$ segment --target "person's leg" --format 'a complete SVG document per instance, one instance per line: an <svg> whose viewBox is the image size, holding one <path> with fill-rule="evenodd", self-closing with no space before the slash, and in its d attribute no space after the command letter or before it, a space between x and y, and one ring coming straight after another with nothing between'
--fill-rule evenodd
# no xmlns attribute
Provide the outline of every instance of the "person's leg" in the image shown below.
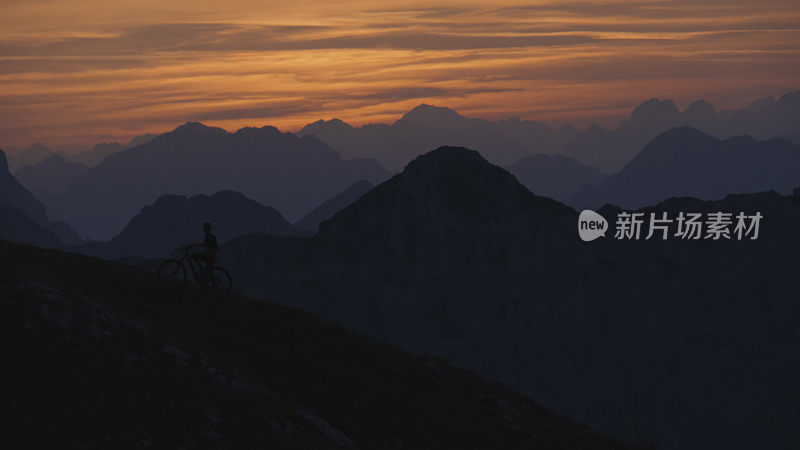
<svg viewBox="0 0 800 450"><path fill-rule="evenodd" d="M215 257L212 255L205 255L205 273L206 277L210 279L212 271L213 266L215 261Z"/></svg>

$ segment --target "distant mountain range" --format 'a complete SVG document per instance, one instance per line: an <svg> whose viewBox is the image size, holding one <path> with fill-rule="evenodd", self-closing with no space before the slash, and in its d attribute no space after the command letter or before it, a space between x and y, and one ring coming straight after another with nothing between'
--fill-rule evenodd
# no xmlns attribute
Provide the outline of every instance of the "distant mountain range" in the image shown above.
<svg viewBox="0 0 800 450"><path fill-rule="evenodd" d="M77 245L82 242L72 229L65 223L61 221L49 222L45 208L9 171L4 151L0 150L0 239L35 245L47 248L58 248L65 244Z"/></svg>
<svg viewBox="0 0 800 450"><path fill-rule="evenodd" d="M82 164L68 161L60 154L53 154L37 164L24 166L17 170L15 174L16 179L21 183L38 198L43 200L48 197L60 194L71 184L85 173L89 171L89 168Z"/></svg>
<svg viewBox="0 0 800 450"><path fill-rule="evenodd" d="M70 160L84 165L91 168L95 166L108 156L123 150L147 143L157 136L149 133L132 138L127 145L122 145L116 142L103 143L95 145L92 149L74 154L68 156Z"/></svg>
<svg viewBox="0 0 800 450"><path fill-rule="evenodd" d="M7 163L11 172L14 172L21 167L28 165L36 165L48 157L53 155L54 153L42 143L36 143L14 155L9 156Z"/></svg>
<svg viewBox="0 0 800 450"><path fill-rule="evenodd" d="M18 209L0 202L0 239L6 240L19 243L33 245L44 248L58 248L62 245L56 234L46 228L41 224L35 222Z"/></svg>
<svg viewBox="0 0 800 450"><path fill-rule="evenodd" d="M17 180L10 172L4 151L0 150L0 204L4 204L12 207L20 211L33 221L41 225L45 225L48 223L47 214L44 206L26 189Z"/></svg>
<svg viewBox="0 0 800 450"><path fill-rule="evenodd" d="M346 190L325 201L302 219L295 223L298 229L315 233L321 223L329 218L352 203L374 187L372 184L365 180L359 180Z"/></svg>
<svg viewBox="0 0 800 450"><path fill-rule="evenodd" d="M618 173L599 186L587 188L570 197L566 202L578 208L597 208L607 203L627 208L637 208L657 203L671 197L691 196L706 200L719 199L730 193L751 193L772 190L787 194L800 185L800 146L783 139L759 141L747 136L729 138L723 141L697 130L687 127L673 129L660 135L648 144Z"/></svg>
<svg viewBox="0 0 800 450"><path fill-rule="evenodd" d="M196 123L187 123L144 144L113 154L76 181L49 208L52 215L69 223L82 235L97 240L108 239L119 231L143 205L153 202L164 193L184 195L208 194L222 190L235 190L263 204L274 207L291 220L297 219L328 198L331 192L339 192L361 178L377 183L389 177L390 173L374 160L345 160L315 137L299 137L290 133L283 133L272 127L242 129L234 133Z"/></svg>
<svg viewBox="0 0 800 450"><path fill-rule="evenodd" d="M9 158L9 163L12 172L16 173L21 168L29 165L34 166L40 163L50 157L57 154L69 161L78 163L88 167L93 167L111 154L139 145L146 143L157 135L152 134L144 134L131 139L127 145L122 145L116 142L102 143L95 145L92 149L72 154L60 152L56 153L42 143L36 143L14 155Z"/></svg>
<svg viewBox="0 0 800 450"><path fill-rule="evenodd" d="M457 146L462 145L479 150L488 160L501 165L511 164L521 158L535 153L550 152L561 147L580 132L572 127L553 128L543 122L523 121L515 118L497 121L463 117L450 108L422 104L414 108L393 124L371 124L355 128L338 119L327 121L321 120L303 127L297 134L304 135L313 134L337 150L346 158L375 158L391 170L399 170L423 150L445 145Z"/></svg>
<svg viewBox="0 0 800 450"><path fill-rule="evenodd" d="M492 163L507 166L522 158L539 153L562 154L608 174L616 174L648 142L660 134L674 127L691 126L720 138L742 135L750 135L760 139L784 136L796 136L800 131L800 91L784 94L777 101L770 97L759 99L744 109L716 111L711 104L699 99L681 112L671 100L651 99L636 107L628 120L622 122L617 129L609 130L594 124L585 130L568 127L554 128L545 123L512 119L493 121L461 116L452 109L424 104L417 106L391 125L375 124L354 127L338 119L322 120L306 125L297 133L303 135L314 134L346 157L360 157L375 158L391 170L399 170L423 150L443 145L458 145L476 149Z"/></svg>
<svg viewBox="0 0 800 450"><path fill-rule="evenodd" d="M745 108L737 110L724 110L717 112L711 104L703 100L696 101L681 112L671 100L652 99L635 108L629 120L622 122L616 130L607 130L597 126L591 127L562 149L562 153L610 174L617 172L635 156L642 146L663 132L675 127L688 126L698 129L719 138L748 135L761 139L767 139L793 133L800 132L800 91L785 94L776 101L771 97L757 100Z"/></svg>
<svg viewBox="0 0 800 450"><path fill-rule="evenodd" d="M585 165L573 159L560 155L537 154L523 158L507 167L507 170L532 192L538 195L552 198L563 202L585 188L598 186L607 180L608 176L596 169Z"/></svg>
<svg viewBox="0 0 800 450"><path fill-rule="evenodd" d="M166 258L177 248L183 245L203 242L202 224L208 222L212 224L212 230L220 245L242 234L255 233L286 236L294 234L295 230L277 210L262 205L238 193L231 191L221 191L210 196L198 195L189 198L177 195L162 195L152 205L144 206L139 214L133 217L121 232L108 242L90 242L72 250L82 253L109 258L118 258L132 256L148 258Z"/></svg>
<svg viewBox="0 0 800 450"><path fill-rule="evenodd" d="M800 372L800 358L794 349L800 315L792 294L800 289L800 239L795 228L800 221L800 199L769 193L731 196L716 202L677 198L642 212L760 212L765 216L758 241L618 241L610 237L590 243L581 242L576 234L577 212L561 203L533 195L506 171L487 162L475 151L441 147L412 161L402 173L375 187L321 225L315 237L302 239L247 235L225 244L222 261L251 294L303 307L362 332L369 333L413 351L440 356L516 387L557 410L624 439L643 436L665 450L719 448L789 448L800 417L794 405L800 401L795 381ZM613 229L618 209L603 208Z"/></svg>

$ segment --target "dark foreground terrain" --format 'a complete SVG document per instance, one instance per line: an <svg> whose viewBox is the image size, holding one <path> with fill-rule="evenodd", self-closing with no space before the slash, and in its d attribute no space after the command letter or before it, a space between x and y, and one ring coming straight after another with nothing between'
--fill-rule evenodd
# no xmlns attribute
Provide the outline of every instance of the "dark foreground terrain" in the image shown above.
<svg viewBox="0 0 800 450"><path fill-rule="evenodd" d="M613 449L626 447L617 441L552 412L501 385L433 358L413 355L353 333L299 310L237 295L218 298L188 285L181 293L163 290L154 276L140 269L83 256L0 241L0 345L3 349L3 369L0 373L0 396L3 400L4 448L256 448L488 448Z"/></svg>

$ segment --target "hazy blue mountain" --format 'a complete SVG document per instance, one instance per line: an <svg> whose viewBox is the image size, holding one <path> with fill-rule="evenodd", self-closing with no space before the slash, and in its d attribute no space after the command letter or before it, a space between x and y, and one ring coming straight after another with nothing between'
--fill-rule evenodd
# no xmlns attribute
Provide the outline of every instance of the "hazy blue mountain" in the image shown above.
<svg viewBox="0 0 800 450"><path fill-rule="evenodd" d="M786 139L791 141L795 143L796 144L800 145L800 131L796 132L792 132L784 133L778 136L780 138Z"/></svg>
<svg viewBox="0 0 800 450"><path fill-rule="evenodd" d="M12 172L14 172L20 168L27 165L35 165L55 153L41 143L35 143L29 147L10 157L8 163Z"/></svg>
<svg viewBox="0 0 800 450"><path fill-rule="evenodd" d="M69 156L70 160L77 162L91 168L95 166L108 156L128 148L134 147L148 142L157 136L153 134L144 134L131 139L127 145L122 145L116 142L102 143L95 145L92 149L80 152Z"/></svg>
<svg viewBox="0 0 800 450"><path fill-rule="evenodd" d="M79 252L107 258L116 258L134 256L145 258L166 258L179 246L203 242L202 224L208 222L212 224L212 230L220 245L240 235L255 233L285 236L294 234L295 230L276 209L265 206L238 193L231 191L221 191L211 195L196 195L190 198L183 196L166 194L159 197L153 204L145 206L130 221L120 233L108 242L91 242L77 249Z"/></svg>
<svg viewBox="0 0 800 450"><path fill-rule="evenodd" d="M443 145L464 145L479 150L484 157L495 163L505 165L531 154L556 151L579 132L571 127L553 128L543 122L523 121L516 118L495 121L464 117L449 108L420 104L391 125L371 124L355 128L338 119L327 121L321 120L305 126L298 134L303 135L313 134L337 150L345 157L374 158L391 170L397 170L419 155L421 149L433 148Z"/></svg>
<svg viewBox="0 0 800 450"><path fill-rule="evenodd" d="M27 190L22 186L10 172L4 151L0 150L0 204L5 204L17 209L23 213L33 221L40 224L44 224L48 223L47 216L44 206Z"/></svg>
<svg viewBox="0 0 800 450"><path fill-rule="evenodd" d="M52 221L45 227L57 236L58 240L63 244L69 246L79 245L83 243L83 241L69 225L62 221Z"/></svg>
<svg viewBox="0 0 800 450"><path fill-rule="evenodd" d="M632 159L645 144L660 134L672 128L683 126L690 126L721 139L742 135L748 135L761 139L794 135L800 131L800 91L785 94L776 101L770 97L757 100L747 107L739 110L725 110L717 112L711 104L704 100L694 101L682 113L671 100L650 99L634 109L629 120L622 122L617 129L609 130L593 125L563 147L562 154L611 174L618 172Z"/></svg>
<svg viewBox="0 0 800 450"><path fill-rule="evenodd" d="M372 184L365 180L359 180L346 190L327 200L302 219L295 224L298 229L312 232L316 232L321 222L325 221L331 217L336 213L352 203L374 187Z"/></svg>
<svg viewBox="0 0 800 450"><path fill-rule="evenodd" d="M635 108L628 119L621 122L617 128L607 129L594 125L582 131L570 126L557 128L542 122L524 121L514 118L496 121L462 116L450 108L422 104L414 108L393 124L372 124L354 127L338 119L322 120L306 125L298 134L314 134L346 157L376 158L389 169L398 170L419 154L420 150L445 145L465 146L477 150L492 163L506 166L524 157L541 153L564 155L609 174L617 173L648 142L660 134L674 127L691 126L720 138L747 134L762 140L800 132L800 91L785 94L776 101L770 97L758 100L744 109L716 111L706 100L697 100L682 111L669 99L649 99Z"/></svg>
<svg viewBox="0 0 800 450"><path fill-rule="evenodd" d="M659 202L671 197L690 196L708 200L719 199L730 193L750 193L772 190L789 194L800 182L800 146L783 139L759 141L747 136L729 138L724 141L689 127L679 127L663 133L645 146L623 170L598 187L582 190L567 202L579 208L598 208L604 204L609 203L628 208L641 207Z"/></svg>
<svg viewBox="0 0 800 450"><path fill-rule="evenodd" d="M71 155L70 156L71 160L90 168L95 166L108 156L121 151L125 149L126 147L116 142L109 142L107 143L100 143L87 150Z"/></svg>
<svg viewBox="0 0 800 450"><path fill-rule="evenodd" d="M0 202L0 239L25 244L34 245L45 248L58 248L61 244L58 237L54 233L32 220L25 214L16 208Z"/></svg>
<svg viewBox="0 0 800 450"><path fill-rule="evenodd" d="M335 151L313 136L299 137L290 133L282 133L274 127L245 128L233 133L191 122L155 138L149 142L111 155L71 185L53 206L52 215L71 224L79 234L96 239L108 239L119 231L142 206L151 203L166 192L182 195L208 194L227 189L235 190L259 202L276 208L289 219L296 220L326 199L331 193L343 190L359 179L377 182L387 178L390 174L374 160L345 160Z"/></svg>
<svg viewBox="0 0 800 450"><path fill-rule="evenodd" d="M90 169L82 164L67 161L62 155L54 154L35 165L29 165L19 168L15 174L15 176L19 182L38 197L42 198L48 196L56 195L62 193L67 187Z"/></svg>
<svg viewBox="0 0 800 450"><path fill-rule="evenodd" d="M465 149L442 148L417 158L401 173L374 188L321 225L318 233L310 239L244 236L225 244L223 262L251 294L307 308L335 321L416 352L437 355L522 390L556 411L576 417L593 427L631 441L637 436L657 442L662 450L722 448L791 448L799 423L797 378L800 373L800 353L793 351L800 331L800 310L793 294L800 289L800 234L800 199L769 193L731 196L715 203L681 197L641 212L730 212L763 213L759 241L619 241L609 238L583 243L576 234L577 212L552 200L533 195L510 174ZM602 209L613 229L618 208Z"/></svg>
<svg viewBox="0 0 800 450"><path fill-rule="evenodd" d="M800 90L782 95L777 101L770 97L756 100L747 107L739 110L726 110L720 111L720 123L716 126L720 129L711 129L712 133L717 136L725 136L745 134L761 139L767 139L787 133L795 133L800 132Z"/></svg>
<svg viewBox="0 0 800 450"><path fill-rule="evenodd" d="M147 133L145 134L139 135L132 138L125 147L128 148L134 147L138 145L144 144L149 142L158 135L151 133Z"/></svg>
<svg viewBox="0 0 800 450"><path fill-rule="evenodd" d="M597 169L582 164L576 160L560 155L537 154L522 159L507 167L507 170L532 192L538 195L552 198L560 201L564 201L584 188L598 186L609 178Z"/></svg>

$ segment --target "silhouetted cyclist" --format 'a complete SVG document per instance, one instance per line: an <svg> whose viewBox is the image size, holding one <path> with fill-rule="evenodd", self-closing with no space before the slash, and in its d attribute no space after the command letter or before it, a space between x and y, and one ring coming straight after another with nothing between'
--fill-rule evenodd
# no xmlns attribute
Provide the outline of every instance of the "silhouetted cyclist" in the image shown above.
<svg viewBox="0 0 800 450"><path fill-rule="evenodd" d="M218 242L215 236L211 232L211 224L207 222L202 225L205 235L203 243L193 244L198 246L202 245L204 250L202 253L194 253L192 256L195 260L204 264L205 272L205 277L208 278L211 276L211 271L218 253Z"/></svg>

